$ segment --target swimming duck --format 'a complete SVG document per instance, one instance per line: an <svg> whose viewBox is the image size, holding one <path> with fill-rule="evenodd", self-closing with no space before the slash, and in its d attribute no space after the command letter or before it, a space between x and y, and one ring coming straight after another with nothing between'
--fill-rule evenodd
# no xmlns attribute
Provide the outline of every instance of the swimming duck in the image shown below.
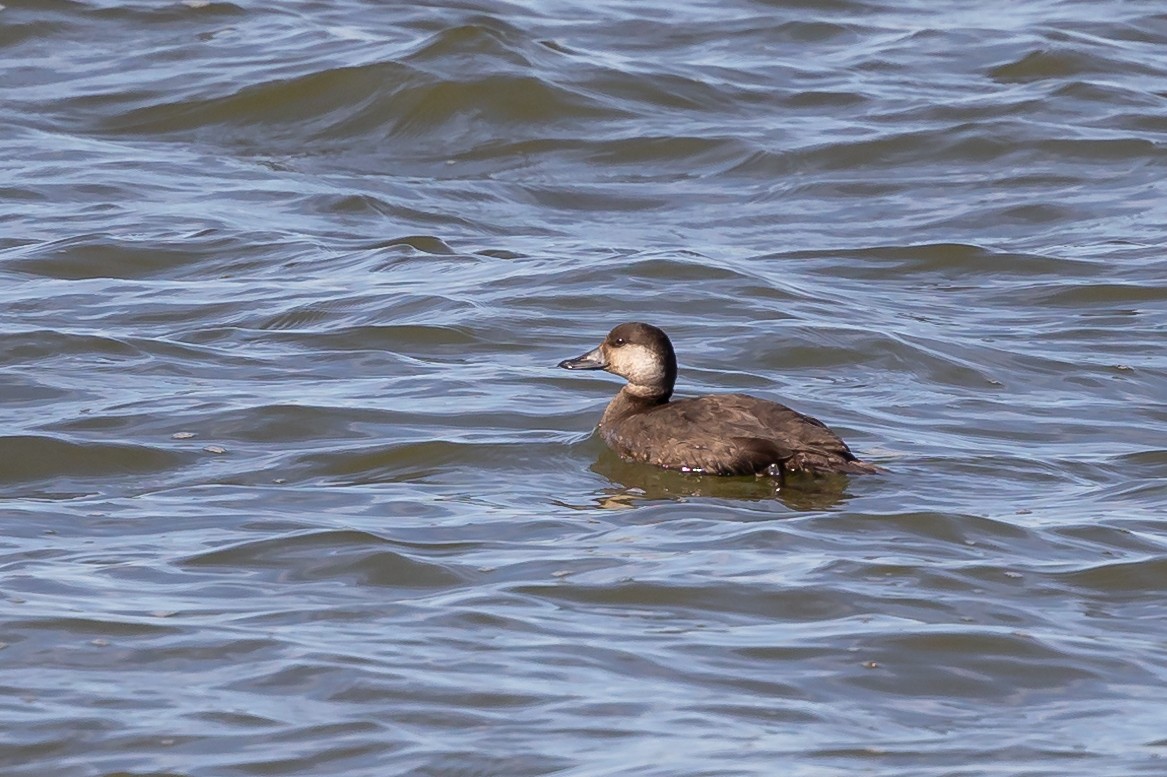
<svg viewBox="0 0 1167 777"><path fill-rule="evenodd" d="M578 357L560 362L558 367L571 370L605 370L629 381L608 404L597 426L602 438L621 458L677 470L722 475L769 475L783 478L787 472L833 473L875 473L879 468L858 459L839 436L820 421L778 403L742 394L720 394L670 401L677 373L677 361L671 341L661 329L645 323L629 322L614 327L598 347Z"/></svg>

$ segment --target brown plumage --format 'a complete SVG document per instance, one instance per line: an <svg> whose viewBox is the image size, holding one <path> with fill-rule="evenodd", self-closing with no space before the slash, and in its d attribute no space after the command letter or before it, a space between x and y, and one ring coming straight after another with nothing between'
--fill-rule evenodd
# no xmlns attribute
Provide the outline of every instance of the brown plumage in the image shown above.
<svg viewBox="0 0 1167 777"><path fill-rule="evenodd" d="M777 403L742 394L717 394L670 402L677 372L675 352L665 332L648 324L629 322L615 327L599 347L581 356L561 362L558 366L567 369L601 369L626 378L628 382L606 407L598 426L602 438L622 458L667 468L721 475L769 474L781 477L788 472L874 473L879 468L857 459L844 442L822 422Z"/></svg>

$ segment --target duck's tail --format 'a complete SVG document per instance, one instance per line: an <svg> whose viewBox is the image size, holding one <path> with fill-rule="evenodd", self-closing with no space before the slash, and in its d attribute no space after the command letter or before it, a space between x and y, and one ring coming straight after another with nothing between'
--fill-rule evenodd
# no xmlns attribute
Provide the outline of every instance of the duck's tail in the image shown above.
<svg viewBox="0 0 1167 777"><path fill-rule="evenodd" d="M782 463L787 472L801 471L811 473L875 474L885 470L875 465L861 460L851 456L850 458L836 453L810 449L801 449L793 452L789 459Z"/></svg>

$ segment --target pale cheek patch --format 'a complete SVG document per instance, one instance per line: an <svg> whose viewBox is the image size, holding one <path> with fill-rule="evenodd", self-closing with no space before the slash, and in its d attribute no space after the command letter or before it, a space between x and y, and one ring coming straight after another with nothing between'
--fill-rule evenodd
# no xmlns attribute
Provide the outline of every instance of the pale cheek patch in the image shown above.
<svg viewBox="0 0 1167 777"><path fill-rule="evenodd" d="M657 356L649 349L642 345L635 344L622 347L618 353L618 357L613 363L613 371L627 378L631 383L643 385L657 385L665 381L665 368Z"/></svg>

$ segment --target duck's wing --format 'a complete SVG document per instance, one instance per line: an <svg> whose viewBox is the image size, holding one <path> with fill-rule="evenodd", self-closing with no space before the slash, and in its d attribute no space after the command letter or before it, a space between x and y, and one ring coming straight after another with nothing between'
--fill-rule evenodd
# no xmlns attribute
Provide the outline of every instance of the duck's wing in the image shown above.
<svg viewBox="0 0 1167 777"><path fill-rule="evenodd" d="M778 403L742 394L731 394L676 401L660 409L675 408L681 422L695 431L695 437L720 438L732 444L744 461L766 464L754 472L759 472L776 463L785 471L866 473L878 471L873 466L859 461L842 439L819 420Z"/></svg>
<svg viewBox="0 0 1167 777"><path fill-rule="evenodd" d="M875 466L859 460L840 437L820 420L777 403L744 395L734 395L743 412L754 416L767 437L792 451L792 456L784 464L788 471L860 473L874 473L880 471Z"/></svg>
<svg viewBox="0 0 1167 777"><path fill-rule="evenodd" d="M657 407L648 412L622 419L615 429L600 430L609 446L625 458L667 468L723 475L739 475L763 473L775 466L781 467L795 452L783 446L780 440L758 435L758 422L733 404L722 407L714 403L683 400Z"/></svg>

